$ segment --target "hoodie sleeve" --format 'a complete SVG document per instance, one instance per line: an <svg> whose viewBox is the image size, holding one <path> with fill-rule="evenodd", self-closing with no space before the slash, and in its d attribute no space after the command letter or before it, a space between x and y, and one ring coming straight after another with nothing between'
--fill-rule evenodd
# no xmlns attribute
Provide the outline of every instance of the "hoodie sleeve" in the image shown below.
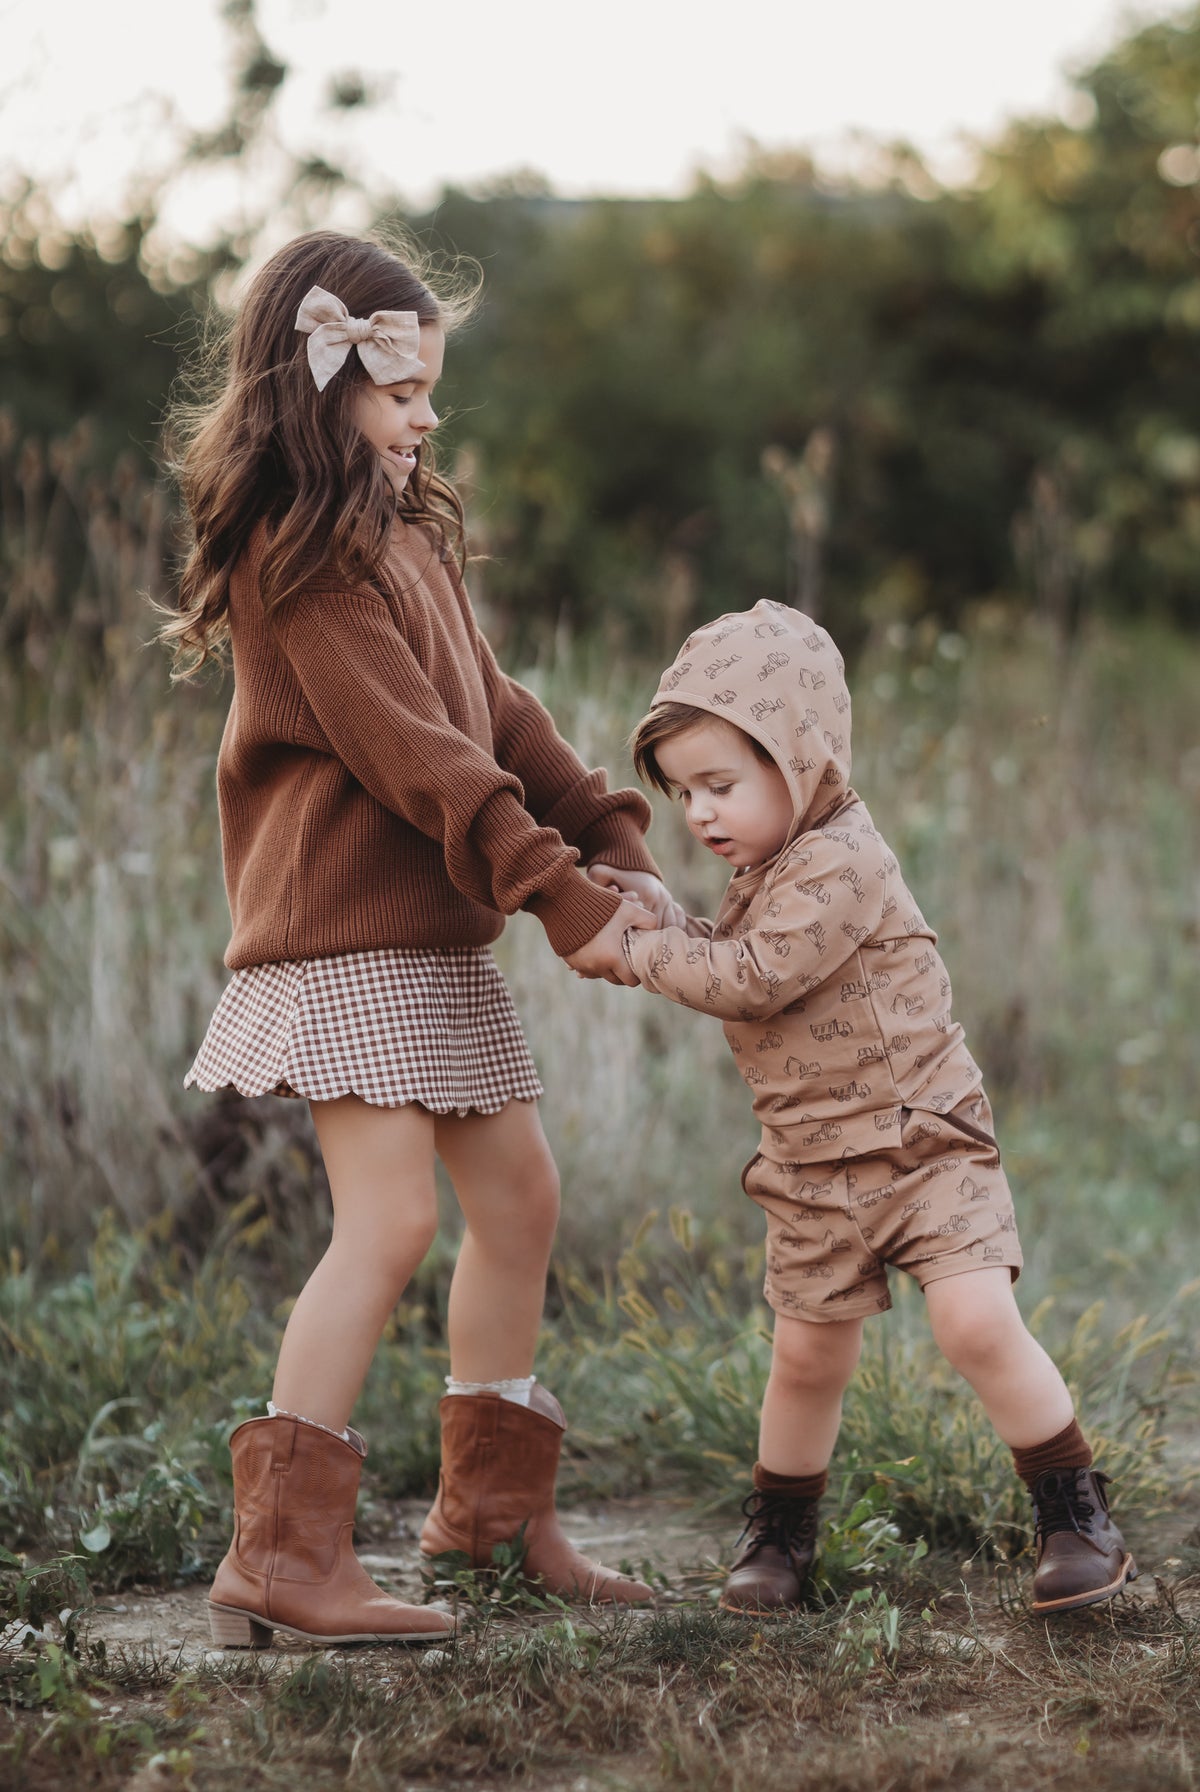
<svg viewBox="0 0 1200 1792"><path fill-rule="evenodd" d="M737 922L735 909L707 938L695 938L681 928L625 932L624 947L626 959L644 989L727 1021L752 1021L776 1014L812 992L838 971L880 923L885 896L882 855L877 838L864 837L853 843L820 831L806 835L789 851L754 900L755 922Z"/></svg>
<svg viewBox="0 0 1200 1792"><path fill-rule="evenodd" d="M290 606L275 624L277 637L329 746L374 798L443 847L448 877L468 896L507 915L526 908L542 922L554 951L565 957L591 939L619 909L620 899L587 879L577 866L578 853L555 829L539 824L526 808L521 781L451 723L443 701L398 630L383 598L358 592L324 592L304 604Z"/></svg>

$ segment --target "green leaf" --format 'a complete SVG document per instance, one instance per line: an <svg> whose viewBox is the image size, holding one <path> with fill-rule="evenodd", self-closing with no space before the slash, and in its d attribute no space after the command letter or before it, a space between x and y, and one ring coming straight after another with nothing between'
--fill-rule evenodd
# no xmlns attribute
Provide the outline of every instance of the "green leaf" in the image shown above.
<svg viewBox="0 0 1200 1792"><path fill-rule="evenodd" d="M102 1518L88 1531L81 1534L80 1541L84 1548L95 1555L104 1551L110 1544L112 1540L112 1534L109 1526Z"/></svg>

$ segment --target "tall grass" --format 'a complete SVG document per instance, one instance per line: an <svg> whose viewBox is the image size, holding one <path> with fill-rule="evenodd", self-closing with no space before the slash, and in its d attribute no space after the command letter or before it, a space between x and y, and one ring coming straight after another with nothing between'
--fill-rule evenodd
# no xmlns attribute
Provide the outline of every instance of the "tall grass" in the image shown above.
<svg viewBox="0 0 1200 1792"><path fill-rule="evenodd" d="M1200 1030L1197 888L1200 646L1178 634L1092 623L1069 649L1039 621L993 604L968 615L961 634L882 618L853 672L856 779L941 937L968 1034L984 1067L1026 1210L1034 1273L1052 1275L1090 1241L1149 1270L1194 1188L1200 1131L1192 1106ZM179 1086L220 986L226 925L212 778L227 688L171 689L142 589L165 590L171 537L161 497L120 468L108 485L84 480L67 448L39 474L13 449L4 478L10 652L0 665L0 927L7 998L0 1021L0 1172L9 1237L34 1251L81 1236L103 1206L136 1223L163 1210L189 1217L254 1189L314 1214L313 1161L305 1115L276 1101L228 1109ZM757 1223L735 1191L753 1131L718 1028L642 994L580 983L550 954L537 924L518 916L498 947L547 1078L546 1117L568 1184L564 1247L587 1257L653 1206L679 1202L749 1243ZM623 739L652 691L657 670L559 642L538 665L513 668L539 691L585 757L629 777ZM709 912L720 896L720 867L701 857L670 806L658 800L653 846L686 905ZM79 623L53 584L73 576ZM66 514L73 518L74 559L61 545Z"/></svg>
<svg viewBox="0 0 1200 1792"><path fill-rule="evenodd" d="M961 634L883 617L854 670L856 778L942 938L960 1013L987 1075L1023 1209L1036 1292L1107 1263L1114 1284L1151 1287L1195 1182L1200 1130L1192 1105L1200 1029L1197 893L1200 732L1195 719L1200 647L1177 634L1092 623L1068 651L1049 628L994 604L968 615ZM10 648L0 667L0 943L7 998L0 1016L0 1180L6 1236L27 1251L64 1250L109 1206L133 1224L166 1210L201 1241L218 1214L248 1191L288 1218L304 1252L321 1233L323 1202L306 1117L298 1106L184 1096L180 1081L220 987L226 925L212 778L227 689L171 689L142 591L166 589L171 529L159 495L119 468L108 485L82 478L69 444L51 464L0 442ZM757 1218L737 1193L737 1173L754 1141L720 1031L660 1000L574 979L550 954L537 924L518 916L498 948L547 1078L546 1119L568 1186L563 1249L583 1260L605 1250L651 1206L680 1203L743 1245L756 1237ZM541 693L584 756L628 777L623 740L653 687L656 669L560 643L537 665L514 668ZM705 912L719 900L720 868L700 857L669 805L658 800L653 846L684 903ZM56 586L75 579L74 606Z"/></svg>

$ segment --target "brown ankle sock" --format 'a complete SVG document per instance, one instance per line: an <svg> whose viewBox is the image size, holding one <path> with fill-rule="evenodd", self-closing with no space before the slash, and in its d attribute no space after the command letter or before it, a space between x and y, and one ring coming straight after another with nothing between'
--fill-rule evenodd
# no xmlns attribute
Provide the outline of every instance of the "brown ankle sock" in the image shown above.
<svg viewBox="0 0 1200 1792"><path fill-rule="evenodd" d="M807 1476L787 1476L775 1474L760 1463L756 1463L753 1472L754 1487L758 1491L768 1492L796 1498L820 1498L825 1492L828 1478L826 1470Z"/></svg>
<svg viewBox="0 0 1200 1792"><path fill-rule="evenodd" d="M1093 1454L1075 1418L1071 1423L1057 1434L1039 1445L1011 1449L1017 1475L1031 1487L1042 1474L1059 1469L1087 1469L1093 1464Z"/></svg>

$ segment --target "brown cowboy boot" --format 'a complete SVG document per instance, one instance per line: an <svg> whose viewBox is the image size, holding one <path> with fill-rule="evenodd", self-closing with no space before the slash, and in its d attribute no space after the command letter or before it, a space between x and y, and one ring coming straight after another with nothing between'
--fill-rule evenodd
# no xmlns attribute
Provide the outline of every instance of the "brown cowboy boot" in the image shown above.
<svg viewBox="0 0 1200 1792"><path fill-rule="evenodd" d="M719 1602L722 1610L740 1613L784 1612L798 1608L815 1559L819 1499L756 1489L743 1502L742 1510L747 1522L738 1542L744 1545L734 1559Z"/></svg>
<svg viewBox="0 0 1200 1792"><path fill-rule="evenodd" d="M1038 1478L1031 1489L1034 1508L1037 1562L1033 1579L1033 1612L1056 1613L1110 1600L1137 1576L1137 1567L1109 1513L1106 1489L1110 1478L1089 1468L1069 1468L1047 1471Z"/></svg>
<svg viewBox="0 0 1200 1792"><path fill-rule="evenodd" d="M236 1535L211 1588L209 1610L213 1641L219 1646L270 1647L276 1626L314 1643L410 1643L443 1640L455 1632L455 1620L441 1611L404 1604L381 1592L355 1558L352 1543L358 1484L366 1447L358 1432L349 1431L349 1442L323 1427L287 1415L246 1420L232 1434Z"/></svg>
<svg viewBox="0 0 1200 1792"><path fill-rule="evenodd" d="M523 1539L522 1573L545 1591L560 1597L627 1604L651 1600L653 1591L647 1585L590 1561L571 1545L562 1530L555 1507L555 1482L566 1421L557 1400L538 1384L527 1408L493 1393L446 1396L440 1401L442 1464L437 1497L421 1531L420 1549L428 1557L461 1551L475 1569L491 1566L495 1545Z"/></svg>

